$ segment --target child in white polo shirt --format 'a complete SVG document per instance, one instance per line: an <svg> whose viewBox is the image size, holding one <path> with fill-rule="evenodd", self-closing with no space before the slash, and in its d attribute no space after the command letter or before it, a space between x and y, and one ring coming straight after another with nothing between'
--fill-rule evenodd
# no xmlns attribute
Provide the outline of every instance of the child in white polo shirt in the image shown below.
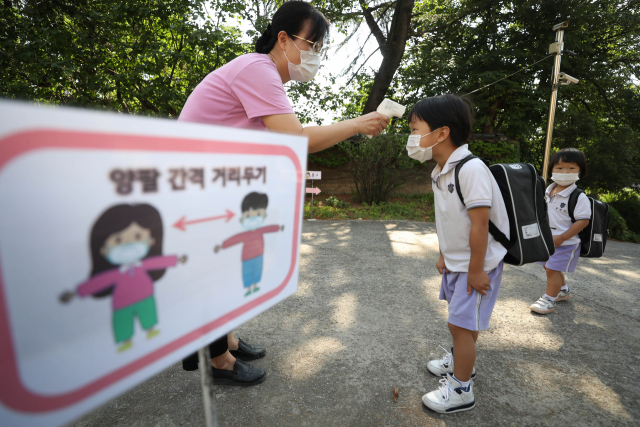
<svg viewBox="0 0 640 427"><path fill-rule="evenodd" d="M407 147L410 156L422 162L432 158L438 163L432 174L437 235L441 254L436 266L442 277L440 298L448 302L448 326L453 339L453 348L444 358L429 362L427 367L430 372L442 377L439 388L423 396L422 400L425 406L439 413L451 413L473 409L475 405L472 379L475 375L476 343L479 331L487 329L502 279L503 259L507 250L488 233L490 220L509 238L510 232L508 216L501 193L493 176L481 159L471 159L459 171L459 184L465 203L461 202L455 187L455 168L458 162L471 154L466 143L472 129L472 116L469 106L463 99L453 95L444 95L421 100L412 109L409 115L411 133Z"/></svg>
<svg viewBox="0 0 640 427"><path fill-rule="evenodd" d="M538 262L545 267L547 278L546 293L535 303L530 306L530 310L542 314L547 314L555 311L556 302L571 298L571 294L566 284L564 273L574 271L576 267L580 253L581 242L578 233L588 225L591 214L591 205L587 196L583 193L579 194L573 214L575 222L569 216L569 198L571 194L577 187L575 182L587 174L586 156L579 149L569 148L556 152L550 160L547 179L555 181L547 188L545 197L548 205L549 220L556 249L554 253L547 262Z"/></svg>

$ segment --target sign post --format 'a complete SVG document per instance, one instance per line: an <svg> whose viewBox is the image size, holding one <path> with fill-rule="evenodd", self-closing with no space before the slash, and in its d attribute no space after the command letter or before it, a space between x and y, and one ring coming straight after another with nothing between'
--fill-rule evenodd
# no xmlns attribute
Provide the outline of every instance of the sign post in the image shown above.
<svg viewBox="0 0 640 427"><path fill-rule="evenodd" d="M303 215L307 143L302 137L58 107L41 107L13 101L0 101L0 426L63 426L199 350L207 425L217 425L207 345L292 294L297 290L299 250Z"/></svg>
<svg viewBox="0 0 640 427"><path fill-rule="evenodd" d="M311 216L310 221L316 221L313 217L313 203L314 195L320 194L320 189L314 188L314 180L321 180L322 171L307 171L306 175L306 179L311 181L312 188L306 188L306 192L312 194L311 209Z"/></svg>

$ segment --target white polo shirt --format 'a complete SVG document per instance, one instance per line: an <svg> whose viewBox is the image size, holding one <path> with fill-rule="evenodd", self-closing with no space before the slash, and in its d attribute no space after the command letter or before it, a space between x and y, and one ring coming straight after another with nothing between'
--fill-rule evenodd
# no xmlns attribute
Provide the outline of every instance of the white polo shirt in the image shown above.
<svg viewBox="0 0 640 427"><path fill-rule="evenodd" d="M575 183L551 197L550 193L558 184L553 183L546 188L545 198L547 202L551 230L553 235L561 235L571 227L572 223L568 210L568 205L570 194L578 187ZM590 219L591 215L591 205L586 194L582 193L578 198L574 212L574 217L576 221L584 219ZM581 242L577 234L564 242L561 246L575 245Z"/></svg>
<svg viewBox="0 0 640 427"><path fill-rule="evenodd" d="M444 257L447 269L452 272L468 272L471 253L469 242L471 223L467 210L480 207L490 207L490 219L509 239L510 235L509 221L503 198L495 179L485 164L479 159L470 160L460 169L459 178L462 193L466 206L461 202L455 187L455 165L471 153L466 144L453 151L443 169L438 164L432 173L435 208L436 226L440 249ZM489 234L484 266L484 270L488 272L497 267L504 257L507 251L504 247Z"/></svg>

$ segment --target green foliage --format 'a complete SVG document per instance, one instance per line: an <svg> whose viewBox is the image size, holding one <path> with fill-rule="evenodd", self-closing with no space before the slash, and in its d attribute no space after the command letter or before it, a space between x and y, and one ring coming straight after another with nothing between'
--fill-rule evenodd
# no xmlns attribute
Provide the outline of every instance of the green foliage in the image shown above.
<svg viewBox="0 0 640 427"><path fill-rule="evenodd" d="M348 163L349 159L345 152L338 147L335 146L317 153L310 153L308 156L308 163L313 163L321 165L326 167L333 168L339 167L344 165Z"/></svg>
<svg viewBox="0 0 640 427"><path fill-rule="evenodd" d="M640 195L637 191L629 190L628 189L617 193L609 193L601 196L601 200L604 201L614 208L624 220L629 230L630 231L636 234L640 234Z"/></svg>
<svg viewBox="0 0 640 427"><path fill-rule="evenodd" d="M356 205L342 202L342 207L338 201L338 206L334 206L336 197L332 196L324 200L323 207L316 204L313 208L314 218L324 220L355 220L359 219L368 220L404 220L424 222L434 222L433 199L433 192L428 194L412 195L405 195L393 198L394 201L371 204L366 204ZM311 218L311 207L310 202L306 202L304 210L304 218L307 219Z"/></svg>
<svg viewBox="0 0 640 427"><path fill-rule="evenodd" d="M492 163L515 163L520 162L520 154L517 142L512 142L500 140L494 142L479 140L469 142L469 148L472 153L480 157L492 159Z"/></svg>
<svg viewBox="0 0 640 427"><path fill-rule="evenodd" d="M371 204L375 203L386 202L393 190L404 183L402 171L408 170L414 167L415 161L408 157L405 150L406 141L405 137L390 135L382 135L371 139L363 138L353 141L346 141L341 143L341 147L347 154L350 161L349 166L352 173L356 190L356 197L357 201Z"/></svg>
<svg viewBox="0 0 640 427"><path fill-rule="evenodd" d="M624 219L613 206L609 206L610 210L610 220L609 225L610 237L619 240L625 240L628 236L629 231L625 220Z"/></svg>
<svg viewBox="0 0 640 427"><path fill-rule="evenodd" d="M240 30L224 23L233 12L233 5L226 4L224 10L218 8L215 19L208 15L205 0L81 0L70 2L59 0L40 1L5 1L0 20L0 96L43 102L104 108L130 113L177 117L188 96L196 85L210 72L248 51L249 47L240 42Z"/></svg>
<svg viewBox="0 0 640 427"><path fill-rule="evenodd" d="M329 196L325 201L326 205L330 207L337 208L342 208L349 207L351 203L345 202L343 201L334 196Z"/></svg>

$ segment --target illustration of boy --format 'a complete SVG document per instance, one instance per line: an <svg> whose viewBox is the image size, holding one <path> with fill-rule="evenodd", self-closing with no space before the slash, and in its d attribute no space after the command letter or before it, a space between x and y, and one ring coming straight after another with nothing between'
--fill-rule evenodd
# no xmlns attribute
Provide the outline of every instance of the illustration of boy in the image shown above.
<svg viewBox="0 0 640 427"><path fill-rule="evenodd" d="M234 235L223 242L222 245L216 245L213 252L217 253L221 248L226 249L239 243L243 243L242 257L242 267L244 287L247 291L245 297L259 290L258 284L261 280L263 267L264 240L263 234L270 233L284 230L284 225L280 226L278 225L262 226L267 216L266 211L268 204L268 196L262 193L252 192L243 198L241 223L243 228L247 231Z"/></svg>
<svg viewBox="0 0 640 427"><path fill-rule="evenodd" d="M425 406L438 413L452 413L469 410L475 407L473 378L475 374L476 347L479 331L488 329L491 316L501 284L504 257L507 251L489 232L490 221L508 237L510 233L508 216L500 190L493 176L481 159L471 159L459 170L459 184L466 206L461 201L456 189L455 170L457 163L471 154L466 143L472 130L472 116L468 104L462 99L452 94L422 99L414 106L409 115L411 134L407 145L408 155L422 162L433 158L437 164L432 173L437 235L440 249L440 257L436 264L442 280L439 299L448 301L448 325L453 341L452 350L441 359L430 361L427 366L428 371L441 378L439 388L424 395L422 401Z"/></svg>

